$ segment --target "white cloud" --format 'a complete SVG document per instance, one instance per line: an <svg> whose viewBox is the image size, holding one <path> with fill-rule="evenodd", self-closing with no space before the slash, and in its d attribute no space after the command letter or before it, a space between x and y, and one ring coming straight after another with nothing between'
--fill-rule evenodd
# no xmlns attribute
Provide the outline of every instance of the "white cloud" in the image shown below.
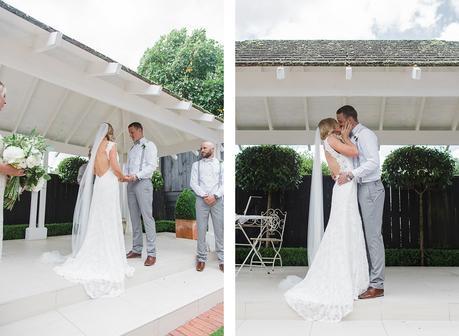
<svg viewBox="0 0 459 336"><path fill-rule="evenodd" d="M274 0L254 1L236 0L236 36L238 40L255 38L268 39L375 39L375 31L382 32L395 29L403 32L416 27L427 28L435 25L439 17L437 12L442 0L388 0L384 1L366 0L341 1L337 0L312 0L308 1L294 0L285 0L281 2Z"/></svg>
<svg viewBox="0 0 459 336"><path fill-rule="evenodd" d="M459 23L452 23L446 27L441 34L439 38L443 40L458 41L459 41Z"/></svg>
<svg viewBox="0 0 459 336"><path fill-rule="evenodd" d="M187 27L188 29L205 28L209 36L223 43L223 0L175 0L161 1L139 0L130 2L119 0L82 0L78 1L66 0L57 1L53 0L9 0L8 3L29 15L85 44L123 64L136 70L138 62L146 49L151 46L163 35L175 28Z"/></svg>

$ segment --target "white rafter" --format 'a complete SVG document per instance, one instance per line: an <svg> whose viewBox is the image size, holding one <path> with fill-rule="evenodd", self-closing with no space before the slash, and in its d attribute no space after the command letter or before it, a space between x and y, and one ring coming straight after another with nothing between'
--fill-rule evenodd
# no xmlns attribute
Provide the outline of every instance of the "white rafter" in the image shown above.
<svg viewBox="0 0 459 336"><path fill-rule="evenodd" d="M90 112L91 112L96 104L97 101L95 100L91 100L87 107L85 111L81 116L80 118L73 127L65 141L65 144L68 144L70 140L77 131Z"/></svg>
<svg viewBox="0 0 459 336"><path fill-rule="evenodd" d="M118 76L121 72L121 68L122 68L121 64L120 64L116 62L109 62L107 63L94 63L90 65L87 71L87 72L89 76L98 77L105 77Z"/></svg>
<svg viewBox="0 0 459 336"><path fill-rule="evenodd" d="M273 126L271 115L269 107L269 102L268 97L265 97L264 100L264 108L266 117L268 124L269 130L271 131L274 129Z"/></svg>
<svg viewBox="0 0 459 336"><path fill-rule="evenodd" d="M305 130L308 131L310 130L309 119L309 115L308 98L306 97L304 97L304 101L303 104L304 108L305 126Z"/></svg>
<svg viewBox="0 0 459 336"><path fill-rule="evenodd" d="M458 104L457 105L454 119L452 125L452 130L455 131L456 131L459 125L459 99L456 100L458 100Z"/></svg>
<svg viewBox="0 0 459 336"><path fill-rule="evenodd" d="M150 96L158 96L160 95L162 91L162 87L158 85L151 85L140 87L137 86L139 85L131 84L126 88L126 91L130 94L143 96L141 95Z"/></svg>
<svg viewBox="0 0 459 336"><path fill-rule="evenodd" d="M378 129L381 131L383 130L384 122L384 117L386 109L386 97L382 97L380 110L379 127Z"/></svg>
<svg viewBox="0 0 459 336"><path fill-rule="evenodd" d="M29 106L34 93L39 82L40 81L36 78L35 77L32 81L31 85L30 85L26 94L23 101L23 104L20 111L14 128L13 133L16 133L19 127L23 120L25 114L28 109Z"/></svg>
<svg viewBox="0 0 459 336"><path fill-rule="evenodd" d="M424 112L425 106L426 97L422 97L420 103L419 110L417 116L416 127L416 131L419 131L421 125Z"/></svg>
<svg viewBox="0 0 459 336"><path fill-rule="evenodd" d="M64 90L64 93L59 100L56 106L52 115L49 119L47 124L44 129L42 133L42 135L46 137L52 125L59 114L62 108L62 107L66 100L69 94L69 90Z"/></svg>
<svg viewBox="0 0 459 336"><path fill-rule="evenodd" d="M48 51L54 49L58 47L62 44L62 40L63 34L60 32L55 31L57 32L50 32L47 37L45 44L40 38L38 41L35 47L35 52L40 53Z"/></svg>

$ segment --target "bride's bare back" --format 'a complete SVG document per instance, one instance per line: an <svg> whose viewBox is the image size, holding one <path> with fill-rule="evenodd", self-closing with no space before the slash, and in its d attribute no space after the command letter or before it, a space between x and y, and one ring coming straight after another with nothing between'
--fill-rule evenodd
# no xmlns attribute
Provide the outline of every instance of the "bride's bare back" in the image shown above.
<svg viewBox="0 0 459 336"><path fill-rule="evenodd" d="M94 165L94 174L100 177L104 175L111 168L116 176L119 178L123 177L117 158L116 147L117 146L113 145L109 153L108 157L106 151L109 141L107 140L103 140L98 149L96 155Z"/></svg>

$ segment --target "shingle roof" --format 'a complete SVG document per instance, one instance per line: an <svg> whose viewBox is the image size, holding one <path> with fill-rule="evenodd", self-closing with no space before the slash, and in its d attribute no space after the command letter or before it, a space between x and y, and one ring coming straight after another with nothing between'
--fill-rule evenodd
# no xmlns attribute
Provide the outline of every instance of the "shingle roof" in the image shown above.
<svg viewBox="0 0 459 336"><path fill-rule="evenodd" d="M438 40L248 40L236 42L236 66L338 66L348 65L359 66L403 66L416 64L426 66L459 66L459 42Z"/></svg>

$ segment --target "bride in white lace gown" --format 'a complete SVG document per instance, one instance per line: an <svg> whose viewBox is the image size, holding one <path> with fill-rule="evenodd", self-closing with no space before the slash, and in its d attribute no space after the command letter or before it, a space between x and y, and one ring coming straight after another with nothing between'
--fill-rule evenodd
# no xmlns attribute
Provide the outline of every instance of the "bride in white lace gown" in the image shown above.
<svg viewBox="0 0 459 336"><path fill-rule="evenodd" d="M114 135L111 124L103 123L98 132L92 151L96 154L91 157L81 183L74 215L74 224L72 240L72 255L63 264L53 269L60 275L71 281L81 283L84 287L88 295L92 298L117 296L124 292L124 284L125 276L132 276L134 269L127 263L121 216L119 193L119 179L124 178L119 165L115 142L110 141Z"/></svg>
<svg viewBox="0 0 459 336"><path fill-rule="evenodd" d="M333 188L331 210L329 220L323 237L305 278L285 293L285 297L289 305L306 320L337 322L353 310L353 301L357 299L359 295L367 290L369 283L368 267L364 236L357 198L357 182L353 180L340 186L336 182ZM339 125L335 119L330 118L320 121L319 127L328 165L334 177L340 172L352 171L353 167L352 157L358 154L356 146L349 139L350 127L342 129L342 138L338 137Z"/></svg>

